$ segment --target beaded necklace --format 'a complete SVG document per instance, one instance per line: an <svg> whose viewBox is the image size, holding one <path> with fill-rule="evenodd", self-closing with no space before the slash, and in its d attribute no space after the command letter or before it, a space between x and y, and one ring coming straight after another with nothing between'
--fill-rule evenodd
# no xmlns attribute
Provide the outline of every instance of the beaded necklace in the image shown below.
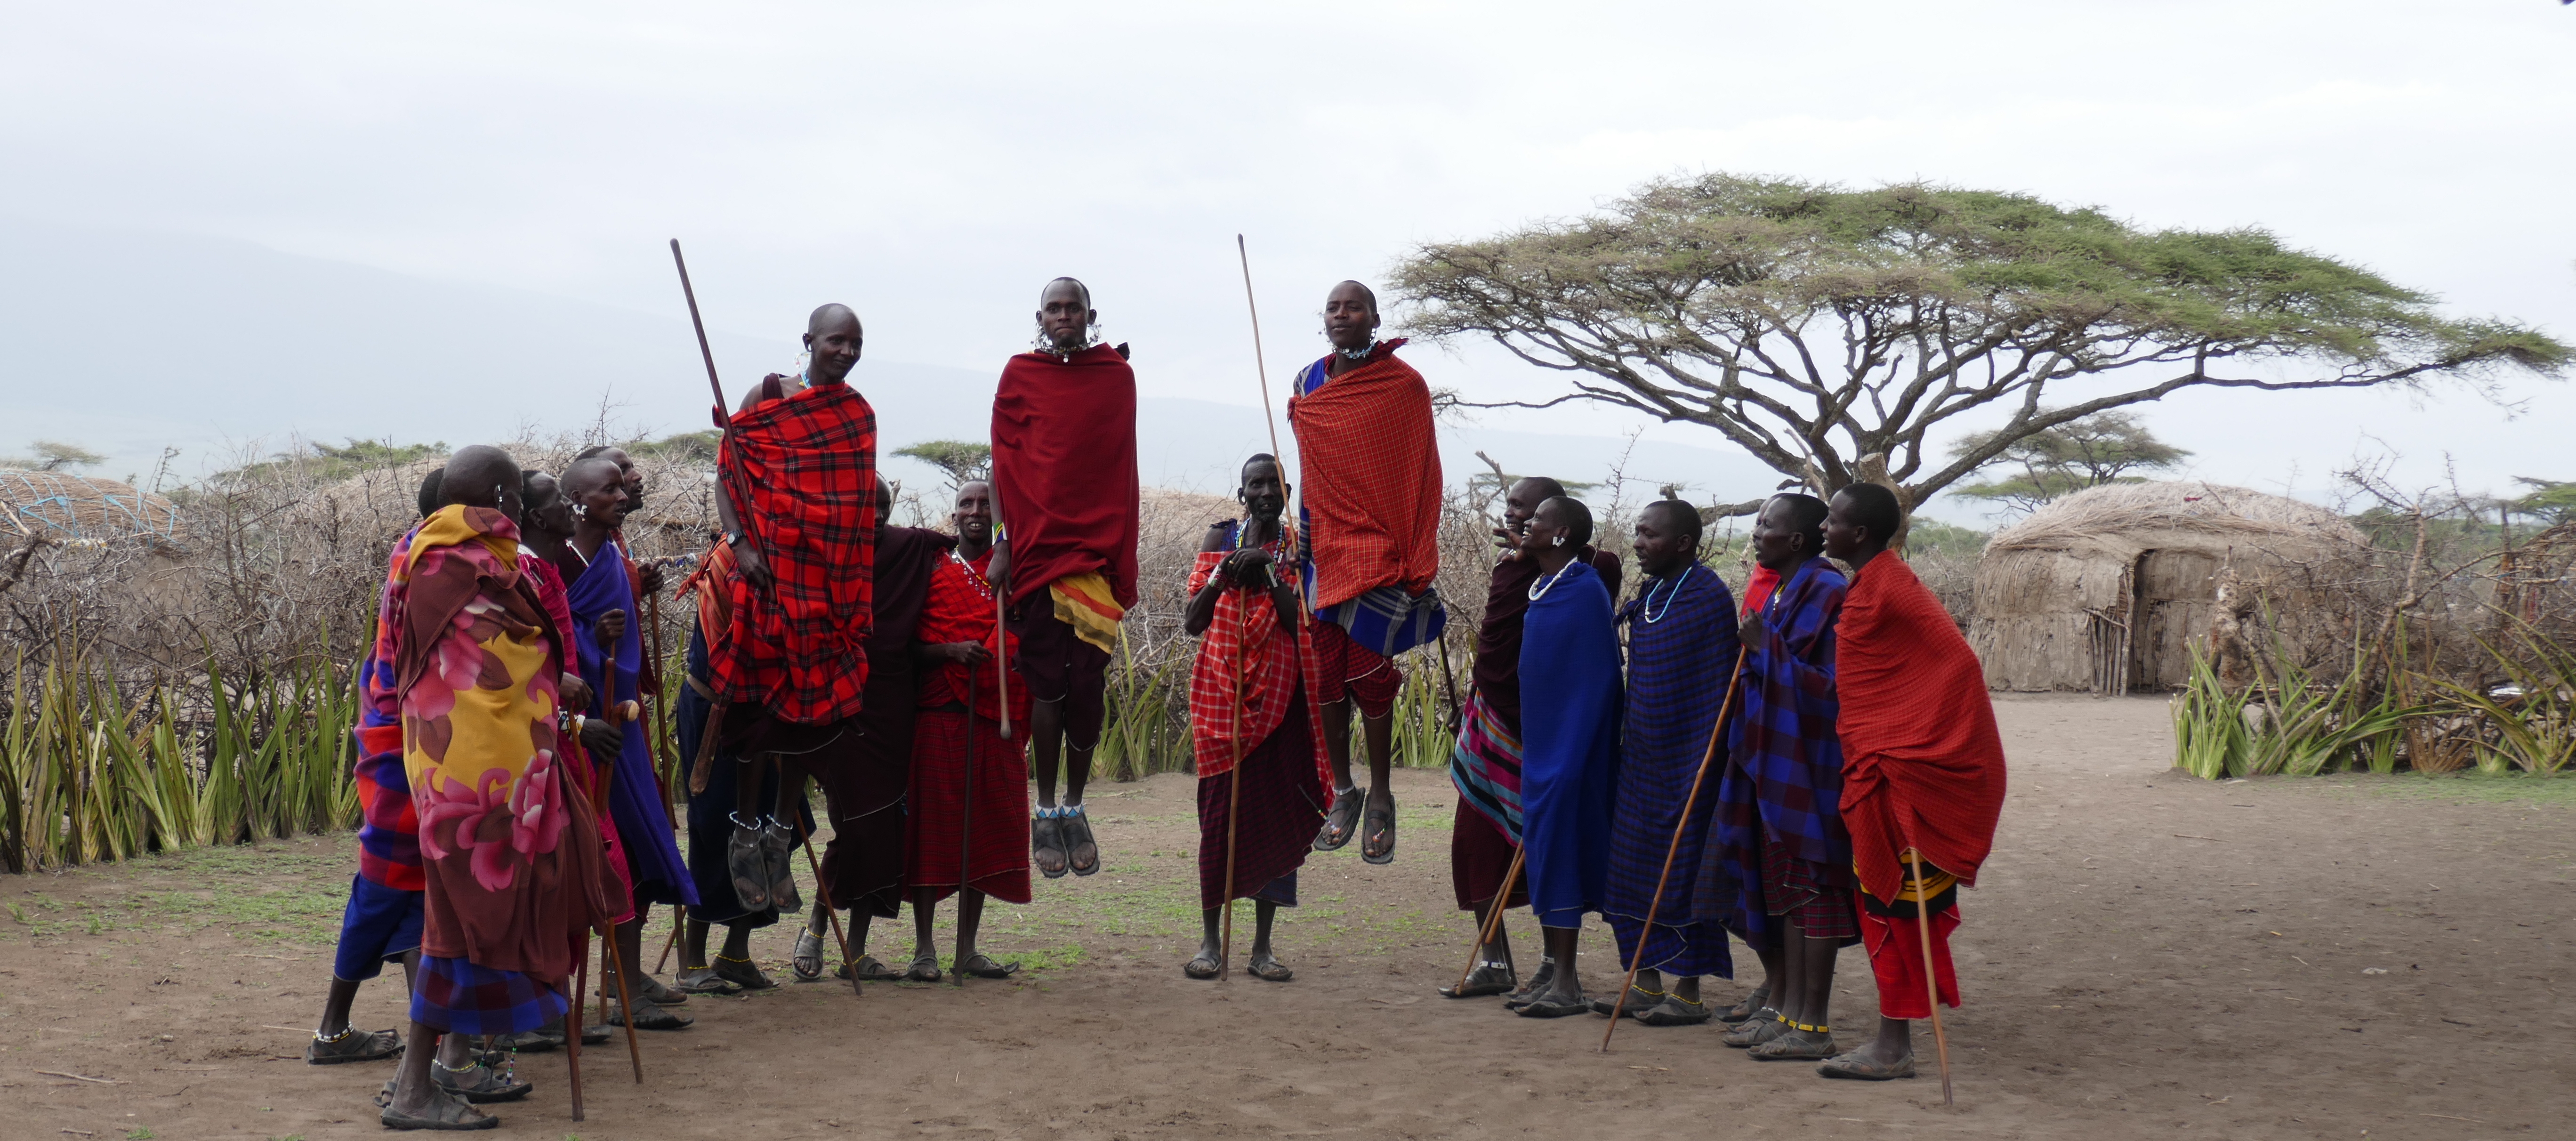
<svg viewBox="0 0 2576 1141"><path fill-rule="evenodd" d="M1527 595L1529 601L1534 602L1539 600L1581 560L1577 559L1570 559L1567 563L1545 581L1530 588Z"/></svg>
<svg viewBox="0 0 2576 1141"><path fill-rule="evenodd" d="M1671 605L1677 597L1679 585L1686 581L1691 570L1698 568L1696 563L1685 568L1681 574L1665 583L1657 585L1670 587L1665 596L1665 605L1663 614L1655 614L1653 606L1656 588L1650 586L1641 608L1645 622L1650 625L1659 622L1661 618L1669 615Z"/></svg>
<svg viewBox="0 0 2576 1141"><path fill-rule="evenodd" d="M968 581L989 600L995 596L995 591L987 577L974 566L973 562L961 556L956 549L952 548L947 552L949 558L963 570Z"/></svg>

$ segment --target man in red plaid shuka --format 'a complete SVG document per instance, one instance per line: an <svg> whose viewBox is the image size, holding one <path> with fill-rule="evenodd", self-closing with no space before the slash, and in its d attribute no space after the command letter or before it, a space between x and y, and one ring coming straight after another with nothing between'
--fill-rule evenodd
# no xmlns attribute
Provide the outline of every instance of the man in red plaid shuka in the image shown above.
<svg viewBox="0 0 2576 1141"><path fill-rule="evenodd" d="M1335 781L1329 818L1312 844L1318 851L1339 849L1359 831L1366 863L1392 862L1397 814L1389 783L1393 702L1404 680L1392 657L1440 638L1447 616L1433 584L1439 568L1438 532L1443 492L1429 390L1419 372L1393 354L1404 340L1377 341L1377 301L1366 285L1344 280L1328 294L1323 318L1332 351L1300 372L1288 408L1299 447L1306 489L1301 504L1312 650L1320 672L1314 680ZM1354 703L1361 713L1372 785L1363 802L1351 774L1348 725Z"/></svg>
<svg viewBox="0 0 2576 1141"><path fill-rule="evenodd" d="M765 377L731 418L719 460L718 515L735 563L728 631L710 647L709 682L723 711L721 754L743 758L727 864L745 911L800 908L788 859L796 842L793 827L774 810L762 821L756 796L776 755L819 757L854 730L870 668L865 649L874 624L873 583L878 517L874 411L846 379L862 352L863 330L853 311L835 303L814 310L804 339L811 360L801 377ZM783 782L779 806L801 800L802 780Z"/></svg>
<svg viewBox="0 0 2576 1141"><path fill-rule="evenodd" d="M1201 837L1199 851L1204 943L1184 971L1197 980L1217 977L1223 964L1219 927L1221 911L1233 898L1255 898L1257 927L1247 968L1256 979L1285 982L1293 972L1274 955L1270 940L1277 907L1296 907L1296 877L1322 816L1331 763L1318 744L1324 730L1304 683L1316 666L1299 634L1296 566L1290 561L1281 520L1287 494L1277 459L1265 453L1246 462L1238 495L1246 516L1211 526L1190 579L1185 631L1202 638L1191 676L1190 701Z"/></svg>

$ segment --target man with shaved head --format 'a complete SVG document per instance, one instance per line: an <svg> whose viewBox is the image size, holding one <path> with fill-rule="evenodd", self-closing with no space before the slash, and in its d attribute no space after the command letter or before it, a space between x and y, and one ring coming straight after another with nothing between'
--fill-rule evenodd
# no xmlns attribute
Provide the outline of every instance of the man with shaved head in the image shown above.
<svg viewBox="0 0 2576 1141"><path fill-rule="evenodd" d="M424 521L391 569L379 616L379 654L394 667L405 771L418 819L426 904L412 1014L412 1042L380 1119L388 1128L489 1128L490 1118L440 1089L429 1044L439 1034L504 1034L531 1031L565 1012L576 937L607 915L600 835L587 799L558 764L559 679L567 661L565 638L538 598L519 561L520 468L500 450L476 445L455 453L441 478L442 508Z"/></svg>
<svg viewBox="0 0 2576 1141"><path fill-rule="evenodd" d="M646 976L641 968L641 933L653 904L695 907L701 900L676 843L660 795L640 710L641 622L628 564L612 539L629 505L623 474L610 458L596 456L575 462L557 481L570 510L574 532L561 549L573 629L571 641L593 701L582 713L609 729L599 749L585 748L607 785L608 803L625 860L634 915L615 929L619 958L602 962L603 981L614 963L622 963L634 1010L619 1009L611 1021L631 1020L638 1029L679 1029L693 1020L663 1007L685 1001L685 996Z"/></svg>
<svg viewBox="0 0 2576 1141"><path fill-rule="evenodd" d="M1696 1025L1711 1020L1698 988L1701 976L1733 977L1725 929L1695 913L1692 874L1698 868L1715 796L1701 776L1740 648L1736 614L1730 588L1697 558L1703 528L1697 509L1680 500L1649 503L1636 518L1633 546L1642 578L1640 595L1619 614L1628 628L1629 668L1611 836L1611 864L1602 913L1618 941L1622 965L1635 965L1637 991L1626 998L1626 1013L1651 1026ZM1616 994L1593 1002L1605 1014L1618 1006ZM1684 875L1666 877L1667 860Z"/></svg>
<svg viewBox="0 0 2576 1141"><path fill-rule="evenodd" d="M1472 912L1482 928L1494 906L1515 907L1525 902L1526 879L1505 884L1514 853L1521 841L1522 691L1520 668L1528 593L1540 576L1536 553L1527 540L1529 524L1541 502L1565 495L1561 482L1537 475L1514 481L1506 490L1502 525L1493 530L1502 554L1492 571L1472 669L1472 685L1449 765L1459 797L1451 841L1453 884L1459 909ZM1505 1004L1516 1007L1553 980L1553 961L1546 958L1525 985L1517 976L1505 925L1494 917L1493 933L1464 985L1441 993L1460 998L1510 993ZM1622 568L1616 555L1575 542L1575 557L1590 566L1611 598L1618 595Z"/></svg>
<svg viewBox="0 0 2576 1141"><path fill-rule="evenodd" d="M1836 631L1847 592L1846 578L1825 555L1826 503L1807 494L1783 493L1764 503L1751 535L1756 560L1780 580L1738 630L1746 649L1738 699L1741 715L1728 730L1728 755L1696 884L1695 915L1717 920L1753 947L1764 965L1764 985L1722 1018L1739 1024L1720 1039L1760 1060L1823 1060L1835 1054L1829 1018L1835 960L1841 947L1860 940L1853 896L1853 848L1837 809L1844 760L1837 732Z"/></svg>
<svg viewBox="0 0 2576 1141"><path fill-rule="evenodd" d="M1447 615L1433 584L1439 568L1438 533L1443 490L1429 390L1421 374L1394 354L1405 339L1377 340L1380 317L1374 293L1358 281L1342 281L1327 294L1323 316L1330 352L1300 372L1289 403L1289 420L1298 440L1304 485L1301 504L1312 654L1318 671L1314 686L1334 775L1333 804L1313 846L1337 850L1358 833L1366 863L1392 862L1397 811L1389 784L1393 700L1403 681L1393 656L1440 639ZM1364 802L1352 777L1348 727L1355 703L1362 717L1371 785Z"/></svg>
<svg viewBox="0 0 2576 1141"><path fill-rule="evenodd" d="M1135 604L1139 526L1135 428L1136 389L1125 346L1100 344L1090 291L1069 276L1050 281L1040 292L1035 345L1006 362L994 399L990 440L999 534L993 572L1008 604L1010 629L1020 640L1018 671L1034 702L1030 728L1039 805L1030 824L1033 861L1047 878L1097 873L1101 858L1082 800L1105 715L1106 671L1126 609ZM1064 803L1057 803L1056 782L1060 760L1067 774Z"/></svg>
<svg viewBox="0 0 2576 1141"><path fill-rule="evenodd" d="M798 835L772 804L764 821L759 797L764 788L783 788L766 781L776 754L806 756L809 769L855 747L871 664L865 651L874 625L873 578L879 519L873 410L847 380L863 349L863 328L848 307L830 303L813 311L805 337L809 366L795 379L772 374L747 393L728 423L719 458L721 540L708 561L727 597L723 635L710 641L705 683L714 701L692 761L691 794L703 795L718 756L740 758L727 863L741 915L801 906L789 867Z"/></svg>

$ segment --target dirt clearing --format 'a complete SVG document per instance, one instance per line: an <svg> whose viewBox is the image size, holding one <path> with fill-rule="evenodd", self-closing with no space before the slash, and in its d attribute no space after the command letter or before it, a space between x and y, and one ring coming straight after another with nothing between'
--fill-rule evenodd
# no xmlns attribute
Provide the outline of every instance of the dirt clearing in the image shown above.
<svg viewBox="0 0 2576 1141"><path fill-rule="evenodd" d="M1808 1065L1753 1063L1705 1028L1622 1027L1613 1054L1597 1054L1601 1019L1519 1020L1486 1000L1443 1001L1473 935L1449 897L1446 778L1433 771L1398 775L1404 814L1396 864L1369 868L1350 850L1311 858L1279 940L1295 982L1192 983L1179 970L1197 937L1189 777L1099 786L1091 801L1108 864L1098 876L1040 883L1037 904L992 914L986 949L1031 965L1019 980L966 985L788 986L747 998L690 1001L693 1029L644 1037L647 1086L631 1084L622 1041L584 1055L588 1122L570 1123L561 1053L521 1058L536 1095L500 1109L506 1135L547 1138L1058 1137L1076 1138L1637 1136L1994 1137L2563 1137L2576 1102L2576 1004L2570 1000L2576 782L2346 777L2208 784L2173 773L2161 700L2000 699L2014 786L1983 886L1965 896L1957 956L1969 1006L1950 1015L1959 1109L1942 1111L1924 1033L1925 1079L1876 1085L1823 1082ZM0 1135L16 1138L338 1138L382 1135L368 1098L392 1066L308 1067L299 1052L319 1009L353 855L337 836L0 881ZM1834 1022L1848 1042L1874 1031L1875 994L1858 948L1843 956ZM356 1023L381 1028L402 1021L398 973L362 990ZM1612 943L1597 925L1586 932L1585 981L1598 993L1615 987ZM899 962L911 948L910 917L876 929L871 949ZM754 940L765 966L782 979L792 928L777 926ZM1729 1003L1759 977L1740 947L1739 980L1709 989ZM1537 957L1525 917L1513 932L1525 970Z"/></svg>

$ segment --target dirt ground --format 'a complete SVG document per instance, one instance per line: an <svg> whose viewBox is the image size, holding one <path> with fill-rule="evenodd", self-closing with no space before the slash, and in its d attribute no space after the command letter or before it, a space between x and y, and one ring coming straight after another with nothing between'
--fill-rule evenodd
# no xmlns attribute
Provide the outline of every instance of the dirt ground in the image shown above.
<svg viewBox="0 0 2576 1141"><path fill-rule="evenodd" d="M2569 995L2576 783L2347 777L2206 784L2171 771L2163 702L2016 697L1999 702L2014 781L1996 850L1955 945L1969 1005L1949 1017L1959 1107L1942 1110L1924 1033L1925 1079L1876 1085L1821 1081L1808 1065L1757 1063L1718 1044L1716 1029L1623 1027L1604 1056L1599 1018L1534 1021L1432 993L1457 975L1472 933L1451 904L1445 845L1451 800L1438 772L1400 773L1403 829L1396 863L1369 868L1351 850L1312 858L1280 939L1294 982L1191 982L1178 969L1195 940L1191 782L1178 775L1096 789L1091 800L1109 861L1100 876L1040 883L1037 904L993 914L986 947L1032 964L1020 980L951 985L790 985L754 996L689 1002L694 1028L644 1037L645 1087L631 1084L622 1041L585 1054L588 1122L569 1122L563 1054L523 1056L534 1097L500 1109L506 1134L542 1138L1055 1137L1079 1138L1637 1136L2321 1137L2570 1136L2576 1103L2576 1008ZM307 1067L297 1054L326 988L330 941L353 856L340 836L0 881L0 1134L13 1138L333 1138L381 1135L367 1099L391 1065ZM1844 956L1835 1020L1848 1041L1873 1029L1876 1005L1865 958ZM391 975L361 992L359 1025L399 1023L400 985ZM1586 933L1585 980L1608 992L1615 953L1598 927ZM782 977L790 929L761 931L757 953ZM890 959L909 955L909 918L872 941ZM1729 1002L1759 976L1747 953L1738 980L1710 987ZM1537 957L1526 923L1517 934L1525 965Z"/></svg>

